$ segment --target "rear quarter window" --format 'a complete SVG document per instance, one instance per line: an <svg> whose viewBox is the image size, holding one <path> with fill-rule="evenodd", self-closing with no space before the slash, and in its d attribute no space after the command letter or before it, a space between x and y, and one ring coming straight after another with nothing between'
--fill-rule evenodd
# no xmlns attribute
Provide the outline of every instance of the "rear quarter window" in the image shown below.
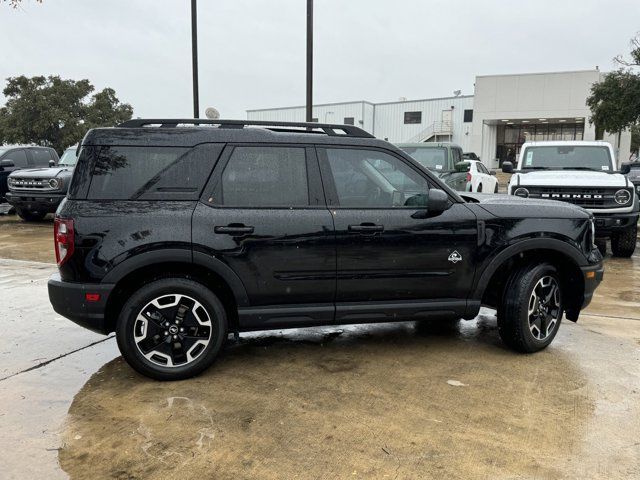
<svg viewBox="0 0 640 480"><path fill-rule="evenodd" d="M202 189L223 146L202 145L194 148L176 147L151 147L117 146L91 147L88 157L90 176L87 198L93 200L195 200L199 198Z"/></svg>

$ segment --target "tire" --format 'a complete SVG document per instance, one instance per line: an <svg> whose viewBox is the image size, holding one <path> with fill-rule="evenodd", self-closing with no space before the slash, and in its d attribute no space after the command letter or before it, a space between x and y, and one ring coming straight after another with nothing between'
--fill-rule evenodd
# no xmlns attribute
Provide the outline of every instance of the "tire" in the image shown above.
<svg viewBox="0 0 640 480"><path fill-rule="evenodd" d="M218 297L205 286L192 280L183 278L166 278L149 283L133 294L126 302L119 316L116 328L116 336L119 349L125 359L133 369L145 376L158 380L179 380L193 377L208 368L214 361L222 346L227 334L227 319L224 307Z"/></svg>
<svg viewBox="0 0 640 480"><path fill-rule="evenodd" d="M606 255L607 249L607 243L606 239L596 239L595 242L596 246L600 252L603 257L607 256Z"/></svg>
<svg viewBox="0 0 640 480"><path fill-rule="evenodd" d="M482 184L479 184L477 190L478 193L481 193L482 191Z"/></svg>
<svg viewBox="0 0 640 480"><path fill-rule="evenodd" d="M16 208L16 212L20 218L26 221L38 221L43 220L47 213L45 212L32 211L19 208Z"/></svg>
<svg viewBox="0 0 640 480"><path fill-rule="evenodd" d="M494 189L494 193L496 194L499 193L499 188L497 182Z"/></svg>
<svg viewBox="0 0 640 480"><path fill-rule="evenodd" d="M507 283L498 315L498 328L500 336L505 344L516 351L524 353L532 353L546 348L554 339L561 323L563 311L562 300L562 286L559 276L555 267L547 263L527 265L521 268L512 275ZM549 301L540 303L539 299L545 299L549 295Z"/></svg>
<svg viewBox="0 0 640 480"><path fill-rule="evenodd" d="M611 249L614 256L627 258L632 256L636 248L637 234L637 226L635 225L632 227L622 231L613 233L611 237Z"/></svg>

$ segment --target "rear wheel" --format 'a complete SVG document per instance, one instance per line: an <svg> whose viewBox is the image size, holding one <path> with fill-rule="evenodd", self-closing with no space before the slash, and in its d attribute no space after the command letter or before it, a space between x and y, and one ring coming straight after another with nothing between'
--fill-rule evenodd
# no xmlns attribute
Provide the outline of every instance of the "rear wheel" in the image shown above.
<svg viewBox="0 0 640 480"><path fill-rule="evenodd" d="M482 184L479 184L477 190L478 193L482 192Z"/></svg>
<svg viewBox="0 0 640 480"><path fill-rule="evenodd" d="M46 216L46 212L42 212L22 209L23 208L16 208L16 211L20 218L26 221L40 221Z"/></svg>
<svg viewBox="0 0 640 480"><path fill-rule="evenodd" d="M225 309L217 296L203 285L192 280L181 278L168 278L149 283L133 294L125 304L120 314L116 329L116 335L119 348L126 361L139 373L158 380L178 380L195 376L210 366L219 352L226 336L227 324Z"/></svg>
<svg viewBox="0 0 640 480"><path fill-rule="evenodd" d="M502 306L499 310L498 319L499 334L504 342L513 349L520 352L529 353L535 352L545 348L553 341L560 325L563 313L561 284L556 268L546 263L541 264L524 266L513 274L509 280L505 289Z"/></svg>
<svg viewBox="0 0 640 480"><path fill-rule="evenodd" d="M617 257L631 257L635 251L637 238L637 226L635 225L632 227L622 231L613 233L611 237L611 247L613 255Z"/></svg>
<svg viewBox="0 0 640 480"><path fill-rule="evenodd" d="M497 182L494 189L494 193L497 193L495 194L499 193L499 188Z"/></svg>

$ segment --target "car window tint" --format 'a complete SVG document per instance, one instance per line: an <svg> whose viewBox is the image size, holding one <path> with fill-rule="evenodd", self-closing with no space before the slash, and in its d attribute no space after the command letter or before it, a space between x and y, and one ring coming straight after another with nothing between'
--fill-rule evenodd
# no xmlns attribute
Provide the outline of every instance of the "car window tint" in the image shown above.
<svg viewBox="0 0 640 480"><path fill-rule="evenodd" d="M110 147L94 147L93 151L94 161L91 182L88 193L88 199L117 199L138 200L155 199L190 200L198 198L213 164L211 160L193 153L192 149L173 147L131 147L114 146Z"/></svg>
<svg viewBox="0 0 640 480"><path fill-rule="evenodd" d="M309 205L309 199L306 160L305 149L293 147L235 147L222 175L221 186L221 200L223 205L227 206L250 207L280 207L303 206Z"/></svg>
<svg viewBox="0 0 640 480"><path fill-rule="evenodd" d="M31 165L38 167L45 167L49 166L49 163L52 158L50 153L48 149L30 149L31 156L32 160Z"/></svg>
<svg viewBox="0 0 640 480"><path fill-rule="evenodd" d="M24 150L12 150L5 155L4 159L13 160L15 167L24 168L28 166L27 156Z"/></svg>
<svg viewBox="0 0 640 480"><path fill-rule="evenodd" d="M340 206L347 207L369 207L388 208L415 205L415 196L428 193L428 183L422 176L398 158L376 150L344 149L329 149L324 150L326 157L336 189Z"/></svg>

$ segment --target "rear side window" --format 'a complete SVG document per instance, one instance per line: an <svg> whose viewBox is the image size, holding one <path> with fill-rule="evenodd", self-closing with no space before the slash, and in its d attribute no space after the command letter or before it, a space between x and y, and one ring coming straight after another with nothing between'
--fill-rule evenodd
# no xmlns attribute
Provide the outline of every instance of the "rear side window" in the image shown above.
<svg viewBox="0 0 640 480"><path fill-rule="evenodd" d="M163 147L149 147L111 146L109 147L91 147L93 151L92 173L87 198L98 200L194 200L198 198L217 156L206 155L203 148Z"/></svg>
<svg viewBox="0 0 640 480"><path fill-rule="evenodd" d="M48 167L50 160L54 160L53 159L48 149L30 149L32 160L31 165L38 167Z"/></svg>
<svg viewBox="0 0 640 480"><path fill-rule="evenodd" d="M221 185L221 196L222 204L226 206L251 207L280 207L303 206L309 205L309 198L305 149L294 147L235 147L229 160L222 174Z"/></svg>

